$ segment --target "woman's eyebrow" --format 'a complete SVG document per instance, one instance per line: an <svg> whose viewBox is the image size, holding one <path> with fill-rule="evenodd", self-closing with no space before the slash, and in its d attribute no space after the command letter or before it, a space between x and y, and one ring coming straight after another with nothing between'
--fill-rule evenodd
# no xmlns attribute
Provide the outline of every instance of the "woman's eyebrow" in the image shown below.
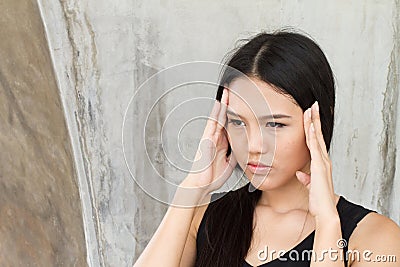
<svg viewBox="0 0 400 267"><path fill-rule="evenodd" d="M257 118L260 119L273 119L288 118L292 118L291 116L283 114L272 114L270 115L264 115ZM231 114L230 115L242 118L244 117L228 109L227 110L227 114Z"/></svg>

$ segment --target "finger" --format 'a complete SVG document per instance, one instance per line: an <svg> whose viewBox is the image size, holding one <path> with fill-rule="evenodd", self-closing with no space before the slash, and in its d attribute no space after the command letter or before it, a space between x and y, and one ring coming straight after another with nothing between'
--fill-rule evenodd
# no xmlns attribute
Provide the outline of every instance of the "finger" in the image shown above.
<svg viewBox="0 0 400 267"><path fill-rule="evenodd" d="M322 171L323 177L325 177L328 183L329 190L333 193L333 186L332 175L330 167L328 167L327 163L319 145L316 134L316 130L314 124L315 123L311 123L310 128L310 140L311 150L310 148L312 163L310 164L315 166L313 171L313 167L311 167L311 170L312 174L315 170L316 171L315 167Z"/></svg>
<svg viewBox="0 0 400 267"><path fill-rule="evenodd" d="M321 155L324 160L323 162L324 162L326 168L330 173L325 177L331 177L332 174L331 172L330 159L328 154L321 127L321 123L319 109L318 103L317 101L312 105L311 110L312 122L315 128L315 137L317 141L319 148L321 152ZM328 182L330 188L333 192L333 183L332 178L330 178Z"/></svg>
<svg viewBox="0 0 400 267"><path fill-rule="evenodd" d="M214 183L219 187L223 185L226 181L232 174L237 164L237 161L233 153L232 152L229 156L229 157L224 156L225 158L225 163L223 171L212 181L213 185Z"/></svg>
<svg viewBox="0 0 400 267"><path fill-rule="evenodd" d="M221 108L221 103L217 100L216 99L213 108L207 121L206 126L204 131L204 135L211 136L214 134L217 126L217 120L220 108Z"/></svg>
<svg viewBox="0 0 400 267"><path fill-rule="evenodd" d="M303 120L304 128L306 139L306 143L309 149L310 149L309 138L309 129L311 122L311 117L310 108L308 108L304 113Z"/></svg>
<svg viewBox="0 0 400 267"><path fill-rule="evenodd" d="M232 152L228 158L226 158L227 162L226 166L225 166L223 171L216 180L220 179L220 178L224 181L230 177L237 164L237 161L234 155L233 156Z"/></svg>
<svg viewBox="0 0 400 267"><path fill-rule="evenodd" d="M319 145L318 141L316 137L315 127L312 121L309 128L309 148L311 156L311 160L316 162L318 164L316 165L322 164L324 163L322 154Z"/></svg>
<svg viewBox="0 0 400 267"><path fill-rule="evenodd" d="M321 128L321 124L319 110L318 102L317 101L312 105L311 110L311 118L315 128L315 131L316 137L322 152L325 158L327 157L327 153L326 146L323 136Z"/></svg>
<svg viewBox="0 0 400 267"><path fill-rule="evenodd" d="M305 173L301 171L296 171L296 176L301 183L309 189L308 185L310 184L311 179L311 175Z"/></svg>
<svg viewBox="0 0 400 267"><path fill-rule="evenodd" d="M223 90L223 93L221 99L221 107L218 116L218 122L216 130L218 132L222 131L220 130L225 127L226 120L227 118L226 113L228 102L228 91L225 87Z"/></svg>
<svg viewBox="0 0 400 267"><path fill-rule="evenodd" d="M200 140L199 146L194 159L193 162L191 172L196 173L203 171L211 164L215 156L215 148L213 142L210 140L205 138L205 139Z"/></svg>

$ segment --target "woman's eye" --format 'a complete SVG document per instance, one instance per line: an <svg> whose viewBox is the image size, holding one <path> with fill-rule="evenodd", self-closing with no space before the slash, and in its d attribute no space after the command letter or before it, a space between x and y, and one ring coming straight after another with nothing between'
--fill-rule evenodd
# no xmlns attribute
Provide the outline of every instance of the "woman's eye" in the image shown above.
<svg viewBox="0 0 400 267"><path fill-rule="evenodd" d="M229 123L231 123L235 126L245 126L244 122L240 120L229 120Z"/></svg>
<svg viewBox="0 0 400 267"><path fill-rule="evenodd" d="M268 121L267 126L269 125L270 127L277 128L281 128L285 126L284 124L275 122L269 122Z"/></svg>
<svg viewBox="0 0 400 267"><path fill-rule="evenodd" d="M234 126L237 127L242 127L247 125L242 121L240 120L236 120L232 119L227 122L230 123ZM277 128L281 128L285 126L284 124L275 122L268 122L266 126L269 127Z"/></svg>

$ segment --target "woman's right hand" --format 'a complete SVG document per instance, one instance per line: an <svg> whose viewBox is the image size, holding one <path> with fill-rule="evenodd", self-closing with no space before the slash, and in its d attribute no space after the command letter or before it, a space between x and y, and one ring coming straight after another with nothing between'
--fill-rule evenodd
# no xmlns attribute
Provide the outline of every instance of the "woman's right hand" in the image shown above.
<svg viewBox="0 0 400 267"><path fill-rule="evenodd" d="M237 163L232 151L228 158L226 154L228 150L229 144L225 127L227 117L226 114L227 106L229 102L228 97L228 89L224 88L221 101L216 100L207 123L201 139L198 148L190 174L185 179L181 184L183 187L194 187L199 189L208 194L209 193L220 188L231 175Z"/></svg>

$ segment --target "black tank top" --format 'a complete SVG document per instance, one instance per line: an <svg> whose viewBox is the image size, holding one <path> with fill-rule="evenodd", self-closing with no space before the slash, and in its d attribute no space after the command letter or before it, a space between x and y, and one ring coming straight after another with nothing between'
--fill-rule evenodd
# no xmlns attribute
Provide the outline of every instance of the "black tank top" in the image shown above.
<svg viewBox="0 0 400 267"><path fill-rule="evenodd" d="M369 213L375 211L367 209L361 206L347 200L341 195L336 206L340 218L342 235L342 239L344 239L347 244L350 237L359 222ZM302 257L302 252L306 250L311 251L313 247L313 244L315 231L314 231L294 247L280 257L259 266L260 267L281 267L292 266L301 267L310 266L310 261L306 254L306 256ZM200 224L196 240L197 254L197 259L204 245L205 239L205 219L208 215L208 208L207 208ZM220 195L226 194L225 192L223 193L215 193L211 195L211 202L220 198ZM253 267L244 260L243 259L243 267ZM344 256L348 250L347 246L343 246ZM347 259L344 257L346 267L347 267Z"/></svg>

